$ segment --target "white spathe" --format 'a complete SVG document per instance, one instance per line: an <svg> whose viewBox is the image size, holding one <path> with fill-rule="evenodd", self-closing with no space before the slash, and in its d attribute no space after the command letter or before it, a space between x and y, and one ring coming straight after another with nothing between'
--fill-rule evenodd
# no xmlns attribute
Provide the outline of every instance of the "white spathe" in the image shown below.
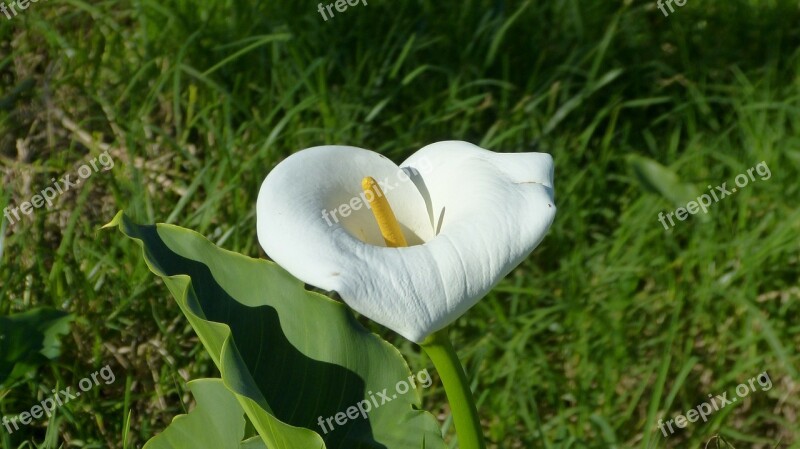
<svg viewBox="0 0 800 449"><path fill-rule="evenodd" d="M346 146L321 146L299 151L278 164L263 182L257 201L257 227L259 242L270 258L302 281L328 291L335 291L356 311L419 344L430 334L447 326L470 308L539 245L553 221L556 210L553 198L553 157L543 153L495 153L462 141L444 141L425 146L399 166L382 155L368 150ZM360 181L367 175L379 181L410 246L401 248L386 247L373 215L367 207Z"/></svg>

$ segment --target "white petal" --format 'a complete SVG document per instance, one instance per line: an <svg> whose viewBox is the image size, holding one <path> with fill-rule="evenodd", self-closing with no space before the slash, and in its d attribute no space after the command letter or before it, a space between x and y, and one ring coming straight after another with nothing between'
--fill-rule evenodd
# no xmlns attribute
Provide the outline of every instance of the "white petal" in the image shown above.
<svg viewBox="0 0 800 449"><path fill-rule="evenodd" d="M257 205L259 241L268 255L294 275L306 283L337 292L355 310L416 342L453 321L468 309L532 251L544 236L554 217L551 157L545 153L503 154L490 152L464 142L440 142L423 148L404 163L402 173L391 161L373 152L351 147L318 147L302 151L286 159L271 172L262 186ZM411 244L426 242L405 248L385 248L371 212L363 207L338 222L322 218L322 210L341 209L343 204L358 205L361 178L369 176L390 182L385 194ZM403 181L403 173L409 174L413 182Z"/></svg>

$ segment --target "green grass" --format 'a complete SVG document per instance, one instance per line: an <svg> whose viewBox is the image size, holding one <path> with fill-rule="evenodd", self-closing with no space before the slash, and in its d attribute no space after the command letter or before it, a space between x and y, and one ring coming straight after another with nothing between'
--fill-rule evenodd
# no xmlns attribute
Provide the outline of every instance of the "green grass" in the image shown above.
<svg viewBox="0 0 800 449"><path fill-rule="evenodd" d="M141 223L168 222L195 229L229 250L264 257L256 241L254 205L259 185L270 169L286 155L312 145L343 143L377 150L398 162L425 144L444 139L465 139L495 151L544 151L555 156L557 217L549 235L531 257L455 325L454 340L473 382L490 448L642 448L723 446L723 440L738 448L800 448L799 304L800 76L800 10L794 1L693 1L666 18L649 2L555 0L550 2L460 1L368 2L324 22L312 2L50 0L34 4L11 21L0 15L0 206L17 205L108 148L116 164L112 171L93 174L86 185L60 196L55 207L1 228L0 314L8 314L47 304L78 315L59 360L0 394L0 415L14 415L31 407L57 385L68 386L110 362L118 379L59 409L52 447L134 448L162 429L190 400L184 381L217 374L169 293L146 268L137 248L112 232L97 232L121 208ZM702 193L765 160L773 174L712 205L705 223L694 217L666 232L656 218L676 205L642 188L627 163L629 154L656 159ZM670 418L767 370L774 385L665 439L656 427L659 418ZM0 447L10 449L45 440L45 420L10 436L0 427ZM430 366L415 346L376 326L375 330L400 347L415 370ZM425 392L425 408L444 418L448 411L440 383Z"/></svg>

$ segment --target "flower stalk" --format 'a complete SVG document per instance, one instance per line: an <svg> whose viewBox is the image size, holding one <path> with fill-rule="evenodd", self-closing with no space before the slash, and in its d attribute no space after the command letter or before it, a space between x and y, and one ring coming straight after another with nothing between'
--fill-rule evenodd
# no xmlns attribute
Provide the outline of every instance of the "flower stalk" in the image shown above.
<svg viewBox="0 0 800 449"><path fill-rule="evenodd" d="M430 335L421 345L433 363L442 380L447 398L449 402L458 439L460 449L485 449L485 444L476 407L466 374L450 341L448 328L445 328Z"/></svg>

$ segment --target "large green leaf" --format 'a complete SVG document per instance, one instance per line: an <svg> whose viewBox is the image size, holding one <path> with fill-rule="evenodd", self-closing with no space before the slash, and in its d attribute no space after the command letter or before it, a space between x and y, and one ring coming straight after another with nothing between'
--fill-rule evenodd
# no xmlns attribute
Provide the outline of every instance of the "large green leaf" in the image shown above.
<svg viewBox="0 0 800 449"><path fill-rule="evenodd" d="M21 313L0 317L0 386L10 383L35 367L55 358L60 354L60 345L59 336L69 332L69 324L73 318L69 313L49 308L37 308Z"/></svg>
<svg viewBox="0 0 800 449"><path fill-rule="evenodd" d="M251 438L243 442L246 423L243 410L233 393L224 386L220 379L201 379L189 382L190 389L197 402L196 408L187 414L176 417L166 430L146 443L143 449L267 449L259 437Z"/></svg>
<svg viewBox="0 0 800 449"><path fill-rule="evenodd" d="M272 262L251 258L219 248L197 233L171 225L138 226L120 212L108 226L118 225L122 232L142 244L146 261L153 272L162 278L219 368L225 385L235 393L246 413L270 449L301 449L314 448L343 449L441 449L445 447L435 417L419 409L419 392L413 388L406 394L395 395L395 385L411 376L409 369L396 349L362 327L347 307L323 295L305 290L302 283ZM317 423L360 404L366 409L366 402L378 403L366 416L350 419L326 433ZM372 399L385 390L389 399Z"/></svg>

